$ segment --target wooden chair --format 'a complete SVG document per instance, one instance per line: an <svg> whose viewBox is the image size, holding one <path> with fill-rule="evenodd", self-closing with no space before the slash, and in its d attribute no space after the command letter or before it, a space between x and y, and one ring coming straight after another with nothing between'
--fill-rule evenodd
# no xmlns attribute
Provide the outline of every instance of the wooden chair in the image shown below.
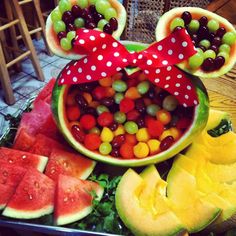
<svg viewBox="0 0 236 236"><path fill-rule="evenodd" d="M5 30L10 28L10 33L12 41L12 46L7 48L14 52L15 58L8 62L7 57L4 53L4 49L3 48L4 44L3 40L0 40L0 61L1 59L0 68L0 77L2 88L5 94L6 103L10 105L15 103L15 99L13 94L8 68L17 63L23 59L28 56L31 60L35 70L37 76L39 80L44 81L44 76L38 60L37 55L30 36L24 17L21 7L23 3L29 2L32 0L25 0L21 1L21 3L16 0L4 0L5 5L7 18L4 24L0 26L0 32L6 31ZM20 36L23 40L27 49L27 50L23 52L19 49L18 44L16 39L17 39L15 28L16 24L18 27L20 32ZM4 21L3 19L0 20ZM3 37L0 38L3 39Z"/></svg>

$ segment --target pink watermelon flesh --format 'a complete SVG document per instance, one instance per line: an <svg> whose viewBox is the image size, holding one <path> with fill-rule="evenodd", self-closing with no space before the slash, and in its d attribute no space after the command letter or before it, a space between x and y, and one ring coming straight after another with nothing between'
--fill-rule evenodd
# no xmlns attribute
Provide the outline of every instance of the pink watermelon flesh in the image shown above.
<svg viewBox="0 0 236 236"><path fill-rule="evenodd" d="M58 184L56 188L55 201L55 205L54 218L56 225L62 225L71 223L81 219L91 213L92 209L93 209L92 204L93 197L95 192L97 195L99 200L101 199L103 192L103 188L97 183L91 181L83 180L78 179L70 176L60 175L58 178Z"/></svg>
<svg viewBox="0 0 236 236"><path fill-rule="evenodd" d="M73 152L68 152L64 150L58 149L53 149L49 158L49 161L46 168L45 174L52 179L56 181L57 181L58 177L60 174L67 175L83 179L85 179L90 175L93 170L95 166L95 162L89 159L78 153Z"/></svg>
<svg viewBox="0 0 236 236"><path fill-rule="evenodd" d="M32 167L37 169L42 172L43 172L47 163L48 159L47 157L30 153L29 152L21 151L3 147L0 147L0 161L6 163L10 164L12 167L16 165L16 166L20 166L24 168L27 168Z"/></svg>
<svg viewBox="0 0 236 236"><path fill-rule="evenodd" d="M31 219L40 217L47 214L51 214L53 211L54 202L55 184L52 180L45 175L36 170L37 169L30 168L26 173L17 188L14 194L9 201L7 205L2 214L6 216L14 218L27 219Z"/></svg>
<svg viewBox="0 0 236 236"><path fill-rule="evenodd" d="M15 165L16 166L13 166L10 164L0 161L0 206L0 210L2 210L6 205L8 201L15 191L16 188L18 184L19 184L23 177L26 172L26 169Z"/></svg>
<svg viewBox="0 0 236 236"><path fill-rule="evenodd" d="M29 135L34 136L40 133L45 135L54 139L60 140L61 136L52 115L51 108L49 104L42 100L39 100L35 105L32 111L31 112L23 113L21 121L17 132L16 137L18 137L18 133L20 133L22 129L26 129L25 130Z"/></svg>
<svg viewBox="0 0 236 236"><path fill-rule="evenodd" d="M48 103L49 105L51 102L51 97L54 85L55 85L56 79L54 78L53 77L41 91L35 99L33 103L34 107L40 100L42 100Z"/></svg>
<svg viewBox="0 0 236 236"><path fill-rule="evenodd" d="M16 136L14 141L13 148L16 149L24 151L28 151L29 150L36 140L34 136L28 134L25 128L21 128L17 134L17 136Z"/></svg>
<svg viewBox="0 0 236 236"><path fill-rule="evenodd" d="M51 154L53 148L61 149L66 150L73 150L69 148L68 145L61 143L42 134L39 134L35 136L36 142L30 147L29 152L36 154L37 154L49 157Z"/></svg>

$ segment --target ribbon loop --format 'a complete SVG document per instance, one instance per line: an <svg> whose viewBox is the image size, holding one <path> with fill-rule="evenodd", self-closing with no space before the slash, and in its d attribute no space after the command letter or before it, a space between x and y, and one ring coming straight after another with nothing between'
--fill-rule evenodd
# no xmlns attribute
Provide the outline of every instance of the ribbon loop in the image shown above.
<svg viewBox="0 0 236 236"><path fill-rule="evenodd" d="M139 67L147 76L150 81L174 95L183 106L195 106L198 102L196 92L191 82L184 73L175 67L174 65L188 58L197 52L196 51L190 37L185 29L178 30L162 40L152 44L146 49L140 52L129 52L119 41L115 40L112 36L96 30L80 29L77 32L75 47L76 51L80 51L86 52L87 56L77 61L73 61L68 64L62 72L59 80L59 84L75 84L93 81L110 76L128 66L132 66Z"/></svg>

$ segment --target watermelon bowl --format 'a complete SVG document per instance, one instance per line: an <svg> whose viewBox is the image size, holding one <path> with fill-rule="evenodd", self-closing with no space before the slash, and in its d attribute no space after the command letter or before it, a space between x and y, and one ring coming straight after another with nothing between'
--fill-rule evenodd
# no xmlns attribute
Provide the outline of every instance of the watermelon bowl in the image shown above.
<svg viewBox="0 0 236 236"><path fill-rule="evenodd" d="M203 130L207 122L209 109L209 101L207 91L199 78L188 74L185 75L191 80L195 87L199 103L191 109L186 109L178 105L179 113L181 113L181 109L184 109L183 113L190 113L190 121L186 127L181 132L181 136L175 139L171 146L160 151L154 151L153 153L149 152L149 155L143 156L135 157L131 158L124 154L122 157L119 155L115 157L111 154L102 154L98 149L90 150L94 148L87 148L84 143L81 143L72 131L72 127L75 126L81 127L79 122L68 118L67 105L69 96L74 93L74 85L59 85L58 82L61 75L58 76L58 79L53 90L52 99L52 110L58 127L70 146L79 152L90 158L100 162L106 163L112 165L124 167L135 167L147 165L164 161L174 156L191 144L192 140ZM122 44L130 51L135 51L137 52L146 49L147 45L139 43L127 41L123 41ZM123 76L130 78L136 78L141 73L138 68L132 68L128 67L123 71ZM145 152L140 146L139 152ZM162 139L169 135L165 134ZM101 127L99 133L103 132ZM163 129L168 129L166 125ZM102 139L106 141L106 136ZM90 91L89 93L94 93L94 91ZM125 116L129 116L127 112ZM128 118L128 120L132 120L132 118ZM88 119L85 123L89 123ZM144 105L148 107L148 104ZM142 139L137 141L143 141ZM80 91L79 85L78 86Z"/></svg>

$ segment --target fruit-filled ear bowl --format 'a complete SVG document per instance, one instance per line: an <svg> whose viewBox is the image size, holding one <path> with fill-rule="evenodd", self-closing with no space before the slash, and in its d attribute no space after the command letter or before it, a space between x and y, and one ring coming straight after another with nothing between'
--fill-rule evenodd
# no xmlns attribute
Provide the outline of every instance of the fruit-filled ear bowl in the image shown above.
<svg viewBox="0 0 236 236"><path fill-rule="evenodd" d="M191 83L192 87L188 85L186 90L194 90L198 101L192 106L186 106L186 104L181 104L177 98L182 84L177 83L174 85L177 91L172 94L167 89L171 80L169 74L170 66L166 68L165 86L160 87L152 81L152 83L146 74L138 68L129 66L124 69L118 71L111 76L94 81L80 84L64 85L58 84L63 75L59 76L53 91L52 100L52 108L55 119L60 130L69 144L77 151L95 160L113 165L131 167L148 165L148 164L161 162L172 157L188 146L193 140L204 128L207 122L209 109L209 102L206 90L200 79L191 75L184 73ZM123 43L128 50L134 51L138 51L146 49L147 45L134 42L123 41ZM72 73L66 65L65 69L67 74ZM183 96L188 100L190 95L186 94ZM93 65L90 69L95 69L97 65ZM179 73L177 78L182 79ZM154 82L159 83L158 78ZM160 69L156 69L157 74Z"/></svg>

